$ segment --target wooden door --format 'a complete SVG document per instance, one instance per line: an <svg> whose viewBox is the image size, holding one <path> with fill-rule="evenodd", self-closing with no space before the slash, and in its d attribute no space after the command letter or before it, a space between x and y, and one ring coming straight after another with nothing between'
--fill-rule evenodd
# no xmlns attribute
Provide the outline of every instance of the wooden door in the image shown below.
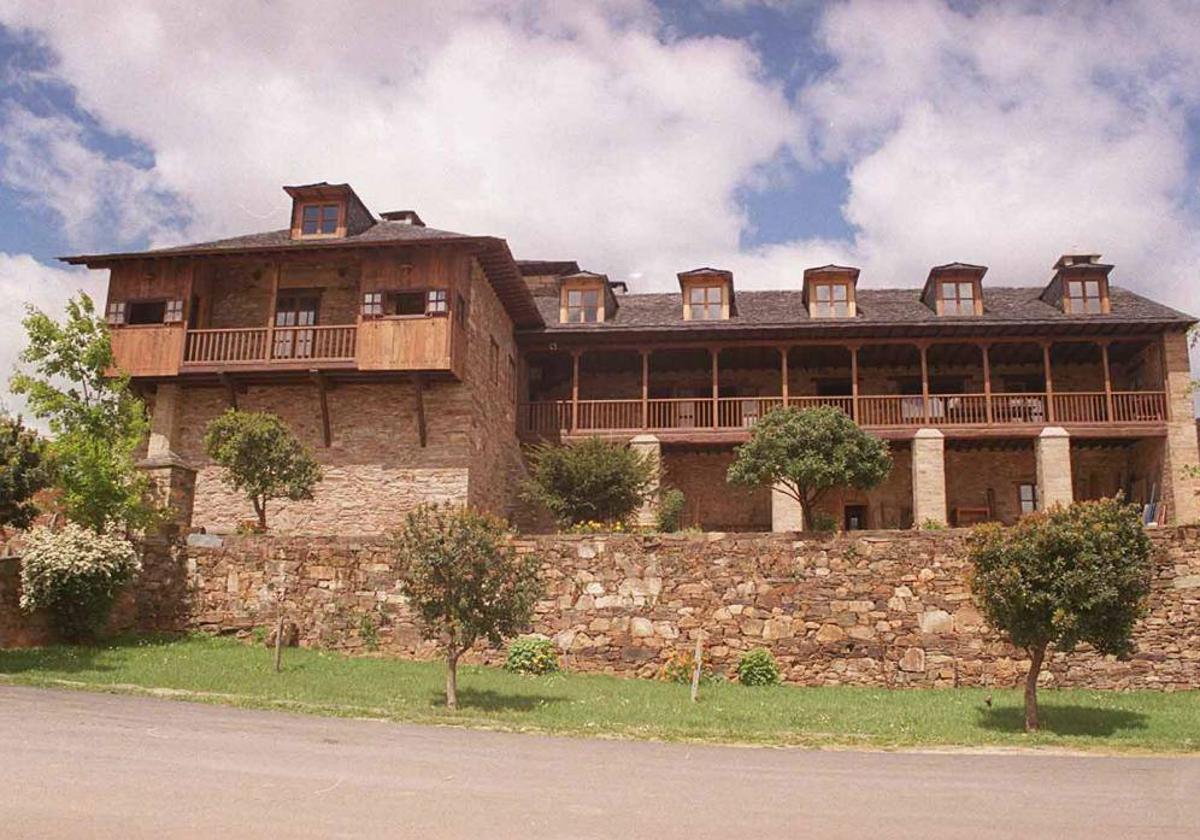
<svg viewBox="0 0 1200 840"><path fill-rule="evenodd" d="M301 359L311 357L313 352L314 334L313 330L299 328L316 326L318 318L319 298L313 294L290 294L278 297L275 315L275 342L273 350L273 358L284 359Z"/></svg>

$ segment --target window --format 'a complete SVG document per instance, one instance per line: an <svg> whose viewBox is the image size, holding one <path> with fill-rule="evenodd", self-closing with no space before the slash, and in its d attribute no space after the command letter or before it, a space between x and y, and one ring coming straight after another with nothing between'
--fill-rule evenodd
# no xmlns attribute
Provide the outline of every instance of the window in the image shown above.
<svg viewBox="0 0 1200 840"><path fill-rule="evenodd" d="M171 323L175 323L183 321L183 310L184 304L183 300L174 300L166 302L166 309L164 317L164 322Z"/></svg>
<svg viewBox="0 0 1200 840"><path fill-rule="evenodd" d="M464 329L467 327L468 309L466 300L461 293L456 296L456 307L455 316L458 323L459 327Z"/></svg>
<svg viewBox="0 0 1200 840"><path fill-rule="evenodd" d="M493 337L490 341L490 362L492 378L494 383L499 383L499 356L500 358L499 346Z"/></svg>
<svg viewBox="0 0 1200 840"><path fill-rule="evenodd" d="M687 300L691 320L721 320L723 315L723 286L693 286L687 289Z"/></svg>
<svg viewBox="0 0 1200 840"><path fill-rule="evenodd" d="M846 283L820 283L813 286L813 298L810 304L810 316L816 318L839 318L848 317L850 313L849 304L849 289Z"/></svg>
<svg viewBox="0 0 1200 840"><path fill-rule="evenodd" d="M165 301L140 301L131 302L128 306L126 323L130 325L140 325L159 324L163 323L167 305Z"/></svg>
<svg viewBox="0 0 1200 840"><path fill-rule="evenodd" d="M975 284L970 281L942 281L938 285L939 312L943 315L976 315Z"/></svg>
<svg viewBox="0 0 1200 840"><path fill-rule="evenodd" d="M363 296L362 307L362 316L367 317L436 315L448 313L448 293L444 290L418 291L365 292Z"/></svg>
<svg viewBox="0 0 1200 840"><path fill-rule="evenodd" d="M1066 290L1067 312L1081 314L1102 314L1103 310L1102 283L1098 280L1068 280L1066 284Z"/></svg>
<svg viewBox="0 0 1200 840"><path fill-rule="evenodd" d="M380 292L368 292L363 294L362 313L363 317L378 317L383 315L383 294Z"/></svg>
<svg viewBox="0 0 1200 840"><path fill-rule="evenodd" d="M600 301L600 290L595 288L589 289L566 289L565 323L594 323L601 320Z"/></svg>
<svg viewBox="0 0 1200 840"><path fill-rule="evenodd" d="M1018 486L1018 494L1019 510L1022 515L1037 511L1038 496L1036 483L1020 483Z"/></svg>
<svg viewBox="0 0 1200 840"><path fill-rule="evenodd" d="M126 317L126 304L123 302L111 302L107 305L106 314L106 322L110 325L124 325Z"/></svg>
<svg viewBox="0 0 1200 840"><path fill-rule="evenodd" d="M333 234L337 231L340 212L340 204L306 204L301 207L301 235L314 235Z"/></svg>
<svg viewBox="0 0 1200 840"><path fill-rule="evenodd" d="M441 289L432 289L427 291L426 296L426 306L425 310L426 314L444 314L448 313L448 291Z"/></svg>

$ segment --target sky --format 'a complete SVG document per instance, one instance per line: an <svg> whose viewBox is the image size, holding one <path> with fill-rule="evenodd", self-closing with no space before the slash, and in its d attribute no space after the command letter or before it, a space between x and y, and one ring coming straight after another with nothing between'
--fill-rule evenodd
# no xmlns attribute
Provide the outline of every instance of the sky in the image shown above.
<svg viewBox="0 0 1200 840"><path fill-rule="evenodd" d="M68 269L55 256L182 243L285 227L289 205L282 184L347 181L374 211L415 208L432 228L505 237L518 259L573 259L641 291L670 290L680 270L705 265L731 269L739 289L799 287L804 268L834 262L859 266L864 287L920 286L932 265L958 260L990 266L985 285L1042 285L1061 252L1096 252L1115 265L1113 281L1186 311L1200 312L1200 6L1194 2L1048 2L652 0L418 0L324 4L230 0L123 0L119 3L0 0L0 372L9 370L20 353L24 304L55 311L78 289L102 297L106 273ZM23 404L0 386L0 404L17 413Z"/></svg>

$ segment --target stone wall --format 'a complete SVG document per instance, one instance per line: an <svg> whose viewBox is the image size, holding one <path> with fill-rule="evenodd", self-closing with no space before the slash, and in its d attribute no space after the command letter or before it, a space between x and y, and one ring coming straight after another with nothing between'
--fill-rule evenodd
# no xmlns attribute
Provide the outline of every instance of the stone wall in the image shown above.
<svg viewBox="0 0 1200 840"><path fill-rule="evenodd" d="M549 594L538 605L534 629L554 639L569 669L645 677L654 675L674 650L691 650L696 632L705 632L707 657L719 671L730 674L742 652L760 645L772 649L788 682L807 685L844 684L886 686L1015 685L1028 665L1021 655L985 629L965 582L965 531L861 533L824 539L765 534L592 537L552 536L519 539L516 549L542 557ZM272 623L278 614L274 588L286 577L288 618L298 623L302 644L361 651L374 637L382 649L408 656L433 656L433 647L421 640L398 589L386 542L376 539L235 537L193 537L207 544L188 547L189 625L213 632L242 632ZM1136 655L1124 663L1086 651L1050 657L1045 680L1055 686L1182 689L1200 687L1200 530L1172 529L1154 532L1155 566L1151 613L1136 630ZM474 659L499 663L503 652L479 648Z"/></svg>

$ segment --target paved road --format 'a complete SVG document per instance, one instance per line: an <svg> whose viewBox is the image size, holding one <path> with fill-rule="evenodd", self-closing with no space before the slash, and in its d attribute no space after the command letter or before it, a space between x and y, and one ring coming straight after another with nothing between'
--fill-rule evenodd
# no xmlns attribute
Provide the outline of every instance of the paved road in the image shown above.
<svg viewBox="0 0 1200 840"><path fill-rule="evenodd" d="M1079 757L1056 755L820 752L565 739L256 712L144 698L40 690L0 686L0 836L17 838L260 837L566 838L847 837L932 837L1200 837L1200 759Z"/></svg>

